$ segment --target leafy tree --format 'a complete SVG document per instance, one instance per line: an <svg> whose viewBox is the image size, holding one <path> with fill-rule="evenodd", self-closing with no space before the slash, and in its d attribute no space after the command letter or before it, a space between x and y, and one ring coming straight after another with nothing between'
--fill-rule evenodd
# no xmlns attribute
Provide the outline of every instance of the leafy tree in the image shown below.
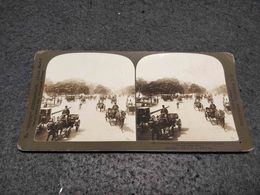
<svg viewBox="0 0 260 195"><path fill-rule="evenodd" d="M50 96L53 96L65 94L71 95L82 94L89 94L89 89L87 85L83 82L75 81L71 81L72 80L68 81L64 81L58 82L54 84L53 83L49 83L45 84L44 88L46 93Z"/></svg>
<svg viewBox="0 0 260 195"><path fill-rule="evenodd" d="M215 88L214 91L218 94L227 94L227 88L225 84L221 85Z"/></svg>
<svg viewBox="0 0 260 195"><path fill-rule="evenodd" d="M107 95L108 94L112 91L106 87L102 85L100 85L96 86L96 88L94 89L94 93L97 94Z"/></svg>
<svg viewBox="0 0 260 195"><path fill-rule="evenodd" d="M128 86L124 88L119 91L119 93L126 95L134 95L135 93L135 86Z"/></svg>
<svg viewBox="0 0 260 195"><path fill-rule="evenodd" d="M142 92L144 87L148 84L147 81L143 80L145 79L139 78L136 80L136 92Z"/></svg>
<svg viewBox="0 0 260 195"><path fill-rule="evenodd" d="M196 93L201 94L206 92L206 89L203 87L196 84L192 83L188 89L188 92L191 93Z"/></svg>
<svg viewBox="0 0 260 195"><path fill-rule="evenodd" d="M136 87L137 91L138 91L145 95L150 95L165 94L169 94L182 93L180 94L189 93L205 93L206 91L207 90L203 87L196 84L184 83L185 82L180 83L177 79L173 78L165 78L163 79L159 79L155 81L150 82L146 82L146 81L142 79L138 79L136 83Z"/></svg>
<svg viewBox="0 0 260 195"><path fill-rule="evenodd" d="M146 95L166 94L184 93L184 89L182 85L181 85L177 79L158 79L160 80L153 81L147 84L142 87L142 91L141 92Z"/></svg>

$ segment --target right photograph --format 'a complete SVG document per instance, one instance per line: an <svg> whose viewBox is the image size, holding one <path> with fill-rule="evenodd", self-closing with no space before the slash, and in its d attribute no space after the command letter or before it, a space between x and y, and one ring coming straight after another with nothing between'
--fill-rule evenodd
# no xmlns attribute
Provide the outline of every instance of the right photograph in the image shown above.
<svg viewBox="0 0 260 195"><path fill-rule="evenodd" d="M157 54L146 56L139 61L136 68L136 123L137 133L136 131L137 140L180 141L239 141L232 113L232 109L229 101L226 84L223 66L216 58L203 54L181 53L166 53L164 54Z"/></svg>

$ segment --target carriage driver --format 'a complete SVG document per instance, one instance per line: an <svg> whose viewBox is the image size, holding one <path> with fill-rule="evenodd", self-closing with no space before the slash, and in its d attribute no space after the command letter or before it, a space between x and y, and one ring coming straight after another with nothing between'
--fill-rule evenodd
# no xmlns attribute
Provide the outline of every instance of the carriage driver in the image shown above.
<svg viewBox="0 0 260 195"><path fill-rule="evenodd" d="M118 111L119 110L119 106L116 104L118 103L114 103L114 104L112 108L113 110Z"/></svg>
<svg viewBox="0 0 260 195"><path fill-rule="evenodd" d="M116 116L114 115L118 112L119 108L120 107L116 104L118 103L113 103L115 104L113 105L111 114L114 116Z"/></svg>
<svg viewBox="0 0 260 195"><path fill-rule="evenodd" d="M164 107L166 106L162 105L161 114L162 117L167 119L168 113L168 109Z"/></svg>
<svg viewBox="0 0 260 195"><path fill-rule="evenodd" d="M166 109L164 105L162 105L161 114L166 114L167 116L168 112L167 107Z"/></svg>
<svg viewBox="0 0 260 195"><path fill-rule="evenodd" d="M212 101L210 105L211 106L209 106L212 111L215 111L216 110L216 106Z"/></svg>
<svg viewBox="0 0 260 195"><path fill-rule="evenodd" d="M67 117L70 113L70 111L66 105L63 111L62 110L62 115L67 115Z"/></svg>

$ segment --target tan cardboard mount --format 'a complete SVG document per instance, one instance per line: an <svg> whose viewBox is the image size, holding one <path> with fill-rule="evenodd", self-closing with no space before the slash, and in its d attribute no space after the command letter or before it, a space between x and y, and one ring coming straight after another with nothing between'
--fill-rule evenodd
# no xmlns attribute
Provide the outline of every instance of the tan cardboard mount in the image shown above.
<svg viewBox="0 0 260 195"><path fill-rule="evenodd" d="M28 99L26 116L23 124L17 146L20 151L41 151L56 152L60 151L67 152L95 152L99 151L116 152L246 152L250 151L254 148L249 127L244 116L244 108L240 97L238 85L236 77L235 64L234 56L232 54L225 52L210 53L204 52L198 53L211 56L217 58L222 64L224 69L228 94L239 139L239 141L224 142L220 141L215 142L185 141L124 141L102 142L38 142L34 141L34 137L41 103L45 78L46 69L49 62L54 57L62 54L86 52L89 53L105 53L121 55L127 57L136 65L139 60L144 57L152 54L171 53L173 52L129 51L65 51L40 51L36 53L34 60L32 78L29 98Z"/></svg>

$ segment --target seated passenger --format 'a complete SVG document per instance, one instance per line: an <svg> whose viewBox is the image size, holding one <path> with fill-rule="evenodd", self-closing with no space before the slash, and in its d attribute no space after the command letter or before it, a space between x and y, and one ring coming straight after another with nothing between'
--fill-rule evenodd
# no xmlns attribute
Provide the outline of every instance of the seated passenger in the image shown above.
<svg viewBox="0 0 260 195"><path fill-rule="evenodd" d="M119 107L115 102L112 108L112 110L117 110L115 111L119 110Z"/></svg>

